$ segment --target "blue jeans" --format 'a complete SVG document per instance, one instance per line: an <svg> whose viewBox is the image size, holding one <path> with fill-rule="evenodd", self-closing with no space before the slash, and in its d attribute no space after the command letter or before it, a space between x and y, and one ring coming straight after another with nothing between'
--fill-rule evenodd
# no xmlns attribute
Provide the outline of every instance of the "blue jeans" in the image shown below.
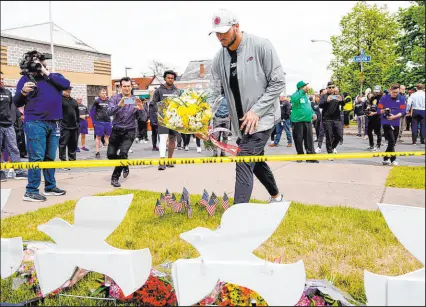
<svg viewBox="0 0 426 307"><path fill-rule="evenodd" d="M288 119L276 124L276 133L274 141L275 146L276 145L278 145L280 141L282 133L282 130L285 130L287 138L288 144L292 144L292 138L290 128L291 124L290 119Z"/></svg>
<svg viewBox="0 0 426 307"><path fill-rule="evenodd" d="M58 123L54 121L38 121L25 122L24 129L27 138L29 162L54 161L56 156L56 153L60 136L55 135ZM31 193L38 194L41 181L41 169L29 169L28 174L28 184L26 187L26 192ZM50 190L56 187L55 173L55 169L43 169L43 174L45 181L45 191Z"/></svg>

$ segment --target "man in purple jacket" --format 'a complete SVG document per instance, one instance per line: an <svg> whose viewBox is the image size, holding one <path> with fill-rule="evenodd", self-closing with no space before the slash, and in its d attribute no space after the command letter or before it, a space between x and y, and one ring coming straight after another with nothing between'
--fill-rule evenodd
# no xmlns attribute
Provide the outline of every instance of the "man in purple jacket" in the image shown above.
<svg viewBox="0 0 426 307"><path fill-rule="evenodd" d="M380 100L378 104L378 113L380 114L385 136L388 140L388 144L386 152L395 152L395 147L396 141L398 137L400 126L400 118L406 114L406 101L404 96L400 94L400 84L392 84L390 94L383 96ZM396 160L396 156L391 156L389 162L389 157L384 157L383 165L390 165L397 166L399 165Z"/></svg>
<svg viewBox="0 0 426 307"><path fill-rule="evenodd" d="M127 159L129 150L132 145L135 138L136 130L136 121L138 117L138 111L143 109L143 104L139 98L131 95L131 78L125 77L120 80L121 93L110 98L108 106L108 116L114 116L112 124L113 125L112 132L109 141L107 152L108 159ZM116 166L114 170L111 179L111 184L115 187L120 187L119 179L122 172L125 179L129 174L129 168L127 167Z"/></svg>
<svg viewBox="0 0 426 307"><path fill-rule="evenodd" d="M60 121L62 118L62 91L70 88L70 82L58 73L50 73L46 67L46 62L37 51L32 51L25 54L24 57L31 57L34 69L22 76L17 85L16 94L13 99L16 106L19 107L25 106L25 124L24 129L27 137L29 162L54 161L56 156L60 134ZM23 200L26 201L39 202L46 201L46 196L58 196L63 195L67 192L56 187L55 169L43 169L43 173L45 181L44 196L39 194L39 188L41 181L41 169L29 169L28 174L28 183Z"/></svg>

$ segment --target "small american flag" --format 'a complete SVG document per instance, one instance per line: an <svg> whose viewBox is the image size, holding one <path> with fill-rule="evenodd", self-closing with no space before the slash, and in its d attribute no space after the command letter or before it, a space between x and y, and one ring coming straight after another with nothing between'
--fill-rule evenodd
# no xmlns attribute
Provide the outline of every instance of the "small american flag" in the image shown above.
<svg viewBox="0 0 426 307"><path fill-rule="evenodd" d="M187 210L188 218L192 218L192 212L193 214L192 209L192 208L188 202L186 200L185 202L187 205Z"/></svg>
<svg viewBox="0 0 426 307"><path fill-rule="evenodd" d="M222 202L222 206L225 211L229 208L229 199L226 193L225 192L223 198Z"/></svg>
<svg viewBox="0 0 426 307"><path fill-rule="evenodd" d="M160 197L160 203L165 203L165 197L161 192Z"/></svg>
<svg viewBox="0 0 426 307"><path fill-rule="evenodd" d="M182 195L179 201L180 204L186 208L188 208L189 204L189 203L186 199L185 201L184 195Z"/></svg>
<svg viewBox="0 0 426 307"><path fill-rule="evenodd" d="M175 213L181 212L183 206L184 205L179 202L177 202L177 198L176 198L175 194L172 194L171 205Z"/></svg>
<svg viewBox="0 0 426 307"><path fill-rule="evenodd" d="M167 205L172 207L172 202L171 204L172 196L169 192L167 188L166 190L165 197L165 201Z"/></svg>
<svg viewBox="0 0 426 307"><path fill-rule="evenodd" d="M184 186L182 195L184 200L190 205L190 199L188 190L187 190Z"/></svg>
<svg viewBox="0 0 426 307"><path fill-rule="evenodd" d="M216 206L218 206L220 201L217 196L216 196L214 192L212 192L211 199L213 199L214 203L215 201Z"/></svg>
<svg viewBox="0 0 426 307"><path fill-rule="evenodd" d="M154 211L154 213L158 216L162 217L164 214L164 208L158 199L157 200L156 205Z"/></svg>
<svg viewBox="0 0 426 307"><path fill-rule="evenodd" d="M205 189L202 197L202 198L200 202L200 205L204 206L205 208L208 204L209 196L207 191Z"/></svg>
<svg viewBox="0 0 426 307"><path fill-rule="evenodd" d="M215 201L214 202L213 194L209 201L207 206L206 207L206 208L208 212L209 216L213 216L215 212L216 208L216 204L217 205Z"/></svg>

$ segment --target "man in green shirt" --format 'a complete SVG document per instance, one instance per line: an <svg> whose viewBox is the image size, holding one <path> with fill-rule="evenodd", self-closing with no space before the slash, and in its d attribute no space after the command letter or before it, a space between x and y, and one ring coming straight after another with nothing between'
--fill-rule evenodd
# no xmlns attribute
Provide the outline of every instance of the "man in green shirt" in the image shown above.
<svg viewBox="0 0 426 307"><path fill-rule="evenodd" d="M293 136L296 149L298 154L304 154L303 143L307 154L314 154L313 128L312 124L312 120L316 120L316 116L307 95L309 88L308 84L303 81L297 82L297 90L291 97L292 111L291 116L291 120L293 131ZM318 160L308 160L305 162L312 163L318 163Z"/></svg>

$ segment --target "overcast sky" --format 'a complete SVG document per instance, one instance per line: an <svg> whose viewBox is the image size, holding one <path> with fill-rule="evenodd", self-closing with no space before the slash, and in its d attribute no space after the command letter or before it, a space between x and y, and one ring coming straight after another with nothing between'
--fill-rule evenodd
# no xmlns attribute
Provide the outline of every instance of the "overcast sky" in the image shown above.
<svg viewBox="0 0 426 307"><path fill-rule="evenodd" d="M86 2L54 1L52 5L52 18L55 23L81 40L98 50L112 55L112 78L124 77L124 66L133 67L128 72L129 77L139 77L144 73L151 74L148 63L153 59L166 63L182 74L191 60L211 59L221 47L215 35L208 36L212 15L218 8L226 8L235 12L240 20L240 29L259 36L267 38L273 43L280 57L284 70L287 74L287 94L291 94L295 89L295 84L302 79L310 82L315 90L325 86L332 73L326 69L332 57L330 44L324 43L312 43L310 39L329 40L330 36L339 34L339 20L355 6L356 1L320 2L269 2L265 1L259 2L129 2L119 1ZM5 29L49 21L49 6L48 1L27 2L23 1L1 1L1 29ZM410 5L408 1L369 1L382 5L386 4L391 12L396 12L399 7L406 7Z"/></svg>

